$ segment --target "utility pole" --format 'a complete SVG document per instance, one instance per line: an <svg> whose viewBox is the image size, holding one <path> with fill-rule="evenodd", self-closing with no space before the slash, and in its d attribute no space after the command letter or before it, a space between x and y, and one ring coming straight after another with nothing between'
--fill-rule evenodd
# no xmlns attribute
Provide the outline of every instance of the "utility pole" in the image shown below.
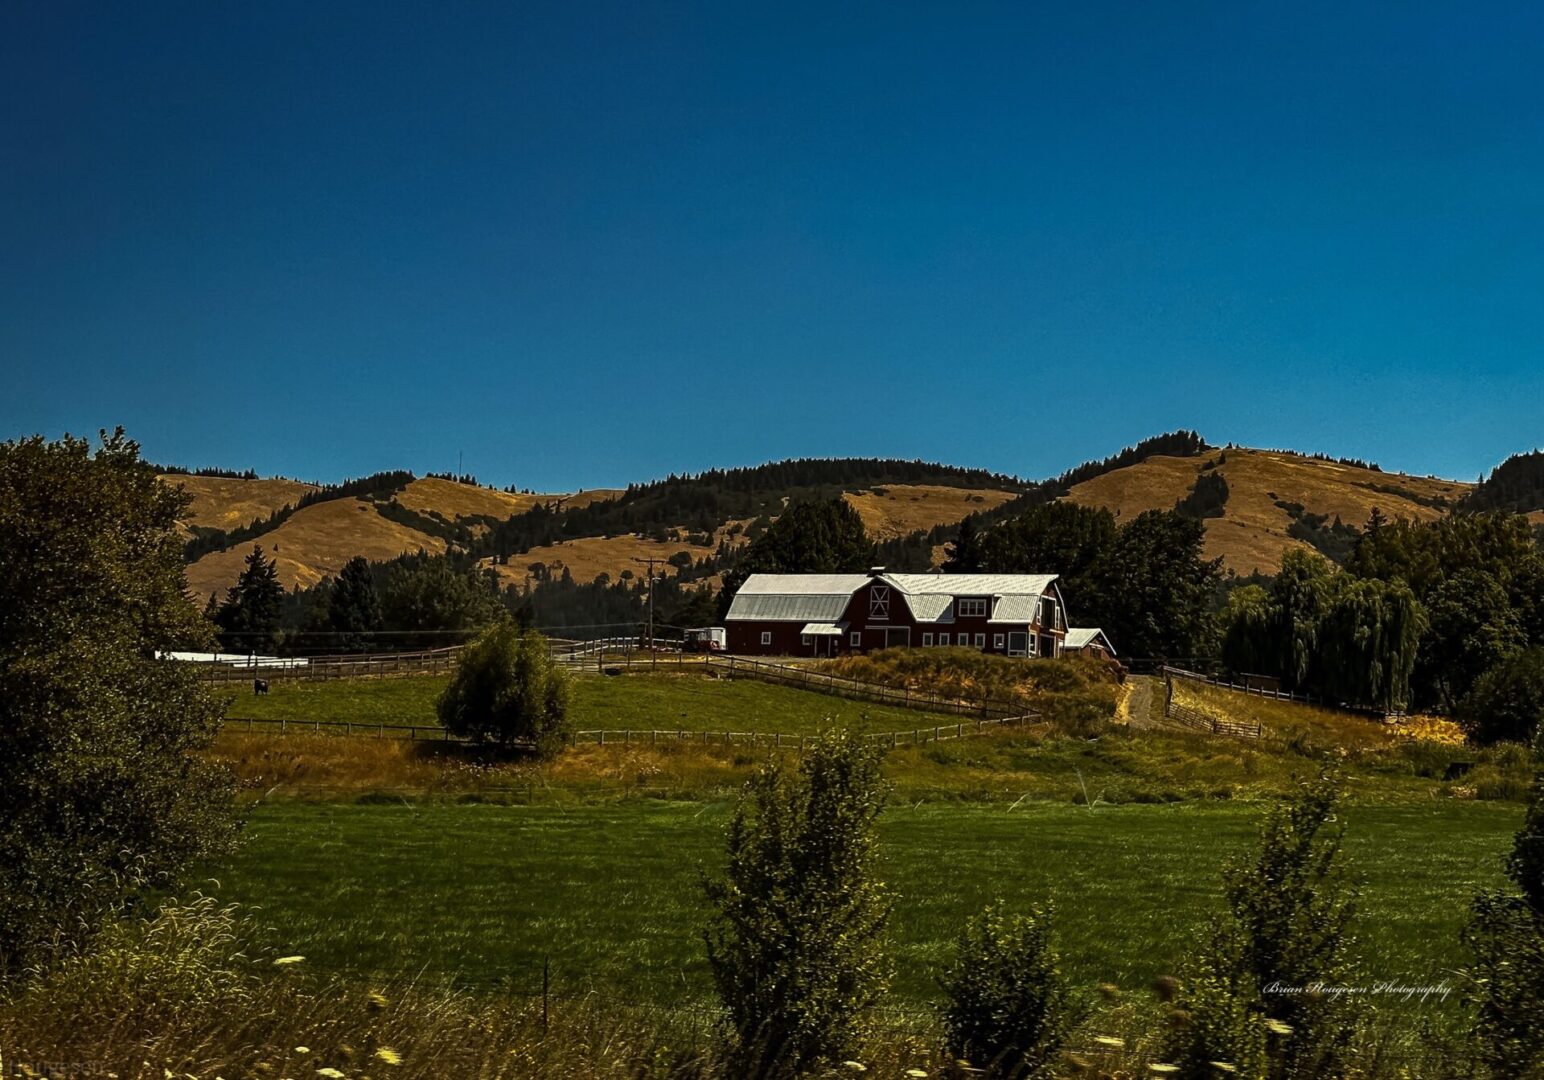
<svg viewBox="0 0 1544 1080"><path fill-rule="evenodd" d="M652 659L654 654L654 606L655 578L654 567L656 562L665 561L655 557L639 558L635 557L632 561L641 564L646 564L648 568L648 629L647 640Z"/></svg>

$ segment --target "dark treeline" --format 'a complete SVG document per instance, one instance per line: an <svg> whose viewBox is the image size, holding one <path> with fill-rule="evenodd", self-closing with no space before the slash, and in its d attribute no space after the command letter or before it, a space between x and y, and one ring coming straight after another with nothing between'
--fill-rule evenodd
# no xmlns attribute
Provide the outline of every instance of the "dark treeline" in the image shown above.
<svg viewBox="0 0 1544 1080"><path fill-rule="evenodd" d="M151 465L150 467L160 474L251 480L259 479L259 475L255 470L249 469L239 471L215 467L203 467L191 470L185 466L167 465Z"/></svg>
<svg viewBox="0 0 1544 1080"><path fill-rule="evenodd" d="M471 550L503 560L536 547L579 537L639 534L662 541L679 530L707 537L726 520L769 519L781 513L786 501L820 501L838 496L844 491L894 484L940 484L958 487L1021 489L1026 486L1019 478L978 470L917 461L854 458L848 459L797 459L743 469L715 470L630 486L620 497L570 508L555 500L509 519L483 537Z"/></svg>
<svg viewBox="0 0 1544 1080"><path fill-rule="evenodd" d="M1544 452L1536 450L1528 453L1513 455L1496 468L1459 502L1458 509L1466 511L1506 510L1521 513L1544 509Z"/></svg>

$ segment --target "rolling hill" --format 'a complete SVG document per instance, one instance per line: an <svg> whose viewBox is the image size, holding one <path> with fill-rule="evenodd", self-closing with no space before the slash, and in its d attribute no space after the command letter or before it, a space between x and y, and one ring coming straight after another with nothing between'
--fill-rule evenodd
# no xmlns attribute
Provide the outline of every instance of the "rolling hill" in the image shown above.
<svg viewBox="0 0 1544 1080"><path fill-rule="evenodd" d="M912 561L943 558L943 540L966 515L981 513L985 523L1013 510L1013 499L1058 497L1108 509L1121 520L1198 497L1198 481L1209 495L1204 514L1206 553L1237 573L1272 572L1289 548L1317 548L1332 556L1344 551L1375 507L1388 517L1431 520L1474 498L1474 484L1384 471L1360 463L1274 450L1208 447L1191 432L1191 444L1168 454L1168 435L1038 486L976 470L883 461L794 462L573 494L512 493L445 478L390 474L329 488L289 480L167 475L194 497L186 525L204 541L187 571L190 587L201 598L230 586L254 542L275 559L285 587L307 587L336 572L354 554L381 562L411 552L468 551L512 585L567 572L576 582L643 576L638 560L655 558L668 575L731 551L767 524L790 498L842 496L857 510L871 536L885 544L912 544Z"/></svg>
<svg viewBox="0 0 1544 1080"><path fill-rule="evenodd" d="M1232 448L1194 457L1157 456L1075 485L1066 497L1080 504L1108 508L1120 521L1152 509L1170 509L1190 492L1203 471L1214 472L1226 480L1228 493L1220 516L1206 519L1206 557L1222 557L1224 567L1242 574L1274 571L1286 549L1315 547L1306 537L1332 527L1336 518L1345 526L1362 526L1376 506L1386 517L1430 520L1444 515L1473 488L1471 484L1374 470L1362 466L1280 451Z"/></svg>

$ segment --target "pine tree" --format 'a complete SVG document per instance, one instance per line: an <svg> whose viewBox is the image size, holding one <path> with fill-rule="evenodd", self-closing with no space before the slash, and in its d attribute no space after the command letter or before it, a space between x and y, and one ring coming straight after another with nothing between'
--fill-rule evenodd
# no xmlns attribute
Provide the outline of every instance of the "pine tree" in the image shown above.
<svg viewBox="0 0 1544 1080"><path fill-rule="evenodd" d="M973 515L965 518L960 522L956 538L948 544L947 557L942 567L945 572L956 573L965 573L978 572L982 567L981 535Z"/></svg>
<svg viewBox="0 0 1544 1080"><path fill-rule="evenodd" d="M276 645L285 592L278 580L276 565L265 557L260 546L255 544L236 583L230 589L215 618L220 631L222 647L229 651L253 653L271 649Z"/></svg>
<svg viewBox="0 0 1544 1080"><path fill-rule="evenodd" d="M368 649L373 642L373 634L383 627L380 601L367 560L356 555L346 563L334 582L328 596L327 628L335 635L332 646L342 651L356 652Z"/></svg>

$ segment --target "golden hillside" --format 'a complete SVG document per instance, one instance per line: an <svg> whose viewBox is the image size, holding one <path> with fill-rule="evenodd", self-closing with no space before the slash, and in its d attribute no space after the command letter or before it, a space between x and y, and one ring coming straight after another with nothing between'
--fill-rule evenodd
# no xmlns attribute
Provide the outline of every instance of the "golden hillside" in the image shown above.
<svg viewBox="0 0 1544 1080"><path fill-rule="evenodd" d="M276 529L253 541L206 555L187 568L188 588L201 600L213 592L221 593L235 581L252 546L259 545L276 563L279 579L286 589L313 586L325 577L336 574L350 558L358 554L376 562L419 550L442 554L446 548L445 541L383 518L371 503L357 497L317 503L297 511Z"/></svg>
<svg viewBox="0 0 1544 1080"><path fill-rule="evenodd" d="M1286 533L1293 515L1277 503L1300 504L1307 513L1337 516L1348 525L1362 526L1375 506L1388 517L1430 520L1444 515L1443 505L1450 505L1470 489L1470 484L1400 473L1383 472L1283 452L1232 448L1196 457L1155 457L1076 485L1067 497L1081 504L1105 507L1124 520L1151 509L1169 509L1187 494L1208 462L1218 462L1214 470L1225 478L1230 492L1221 517L1206 520L1205 552L1208 558L1222 557L1225 566L1242 574L1275 571L1285 550L1310 546Z"/></svg>
<svg viewBox="0 0 1544 1080"><path fill-rule="evenodd" d="M875 539L892 539L943 524L952 524L973 513L993 508L1016 497L1016 492L997 490L981 490L930 485L891 485L862 492L845 494L844 499L856 509L869 536Z"/></svg>
<svg viewBox="0 0 1544 1080"><path fill-rule="evenodd" d="M199 599L226 589L235 581L252 546L258 543L276 563L280 580L286 588L307 587L337 573L348 559L358 554L377 562L420 550L442 554L447 546L443 539L385 518L366 499L350 498L315 503L297 511L272 531L228 550L206 554L187 569L189 587ZM576 494L513 494L436 478L419 478L409 483L396 497L402 506L423 514L436 513L449 522L482 516L504 519L542 503L558 502L576 506L616 496L613 490L594 490ZM187 521L191 524L228 529L250 524L295 501L315 486L290 481L164 476L165 482L182 482L195 501Z"/></svg>
<svg viewBox="0 0 1544 1080"><path fill-rule="evenodd" d="M316 485L281 478L248 480L235 478L163 474L159 479L173 486L181 486L192 499L186 524L229 530L269 517L272 513L298 501L304 494L315 489Z"/></svg>

